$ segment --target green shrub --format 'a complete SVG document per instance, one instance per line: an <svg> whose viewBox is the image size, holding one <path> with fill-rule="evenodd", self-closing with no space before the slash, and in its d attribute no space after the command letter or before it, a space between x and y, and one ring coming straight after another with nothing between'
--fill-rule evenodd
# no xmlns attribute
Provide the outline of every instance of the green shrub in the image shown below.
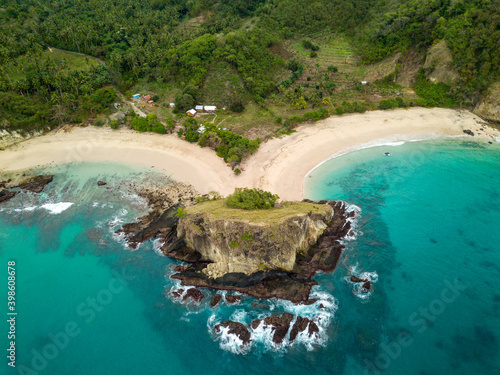
<svg viewBox="0 0 500 375"><path fill-rule="evenodd" d="M268 192L256 189L242 188L237 188L233 194L229 196L226 200L226 204L228 207L244 209L269 209L274 208L275 203L279 198L279 196Z"/></svg>
<svg viewBox="0 0 500 375"><path fill-rule="evenodd" d="M232 103L231 104L229 108L232 112L239 113L243 112L245 108L241 100L239 100Z"/></svg>
<svg viewBox="0 0 500 375"><path fill-rule="evenodd" d="M115 130L119 128L119 121L117 120L111 120L109 126L110 124L110 128Z"/></svg>
<svg viewBox="0 0 500 375"><path fill-rule="evenodd" d="M235 175L240 175L241 174L241 170L239 168L235 168L234 171Z"/></svg>
<svg viewBox="0 0 500 375"><path fill-rule="evenodd" d="M231 248L235 248L239 246L238 242L236 241L231 241L229 244Z"/></svg>
<svg viewBox="0 0 500 375"><path fill-rule="evenodd" d="M379 104L379 109L386 110L390 109L397 108L399 107L398 103L394 98L391 98L382 100L381 101Z"/></svg>
<svg viewBox="0 0 500 375"><path fill-rule="evenodd" d="M184 217L186 214L186 212L184 208L183 207L179 207L177 210L177 212L175 216L179 217L180 218Z"/></svg>
<svg viewBox="0 0 500 375"><path fill-rule="evenodd" d="M317 56L317 52L313 51L311 51L310 56L312 58L318 57Z"/></svg>
<svg viewBox="0 0 500 375"><path fill-rule="evenodd" d="M152 98L153 101L156 102L160 99L159 95L154 95Z"/></svg>
<svg viewBox="0 0 500 375"><path fill-rule="evenodd" d="M330 65L327 67L328 71L334 72L338 72L338 68L337 67L333 65Z"/></svg>
<svg viewBox="0 0 500 375"><path fill-rule="evenodd" d="M338 106L335 110L335 111L337 115L341 115L345 114L345 111L342 106Z"/></svg>

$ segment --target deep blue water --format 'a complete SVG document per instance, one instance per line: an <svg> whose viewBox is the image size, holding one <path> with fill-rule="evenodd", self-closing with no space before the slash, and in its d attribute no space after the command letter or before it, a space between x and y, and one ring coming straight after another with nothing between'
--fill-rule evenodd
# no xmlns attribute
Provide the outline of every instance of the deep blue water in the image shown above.
<svg viewBox="0 0 500 375"><path fill-rule="evenodd" d="M8 368L6 357L0 365L0 374L172 374L309 374L494 374L500 372L500 293L497 289L500 267L499 243L500 239L500 146L482 143L451 140L408 143L397 147L378 147L350 153L323 164L312 172L305 182L305 190L311 199L342 199L359 208L354 239L346 242L347 248L336 272L316 277L320 284L313 292L321 301L307 307L274 300L259 301L243 296L242 304L233 306L223 304L212 310L208 306L212 291L204 290L206 297L200 306L181 304L165 294L165 290L177 286L168 276L179 262L157 255L151 242L134 251L126 248L120 238L112 235L120 225L146 212L145 202L129 192L128 185L138 181L161 181L164 177L148 170L114 164L77 164L50 168L58 176L39 197L19 195L0 209L0 265L5 280L0 300L7 312L7 261L16 261L16 369ZM272 347L269 332L256 332L250 348L242 350L231 337L219 337L212 332L216 322L229 319L245 322L286 311L317 319L322 333L314 339L303 338L292 345ZM359 293L349 279L350 274L371 278L374 292L368 294ZM0 338L2 349L9 347L7 337L8 325L5 321ZM100 179L107 181L109 189L95 186ZM326 312L318 308L319 302L327 307Z"/></svg>

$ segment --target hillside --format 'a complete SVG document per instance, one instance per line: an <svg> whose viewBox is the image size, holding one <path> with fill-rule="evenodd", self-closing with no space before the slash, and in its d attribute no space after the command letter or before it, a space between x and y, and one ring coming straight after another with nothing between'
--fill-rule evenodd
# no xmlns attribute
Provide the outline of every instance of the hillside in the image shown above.
<svg viewBox="0 0 500 375"><path fill-rule="evenodd" d="M336 0L301 1L280 0L233 1L226 3L204 0L86 1L69 1L0 0L0 124L1 129L26 133L34 130L45 131L61 124L91 122L103 125L114 111L112 103L136 93L155 97L154 103L140 103L144 112L155 114L164 125L185 121L184 111L198 104L218 106L217 116L202 116L200 122L215 122L233 132L252 138L289 133L298 123L346 113L417 105L472 108L488 95L488 90L500 77L500 0L453 1L449 0ZM72 51L90 56L70 54L62 51ZM171 102L176 102L175 111L168 107ZM105 65L100 64L91 57L101 59Z"/></svg>

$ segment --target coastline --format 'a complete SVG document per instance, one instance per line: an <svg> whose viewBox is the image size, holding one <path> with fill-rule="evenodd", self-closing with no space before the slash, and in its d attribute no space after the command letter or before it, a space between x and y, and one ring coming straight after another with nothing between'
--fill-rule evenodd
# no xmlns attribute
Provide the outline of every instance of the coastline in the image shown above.
<svg viewBox="0 0 500 375"><path fill-rule="evenodd" d="M473 138L491 141L500 139L500 131L490 127L480 118L470 112L438 108L431 109L412 108L387 111L378 111L333 117L315 123L299 126L294 134L280 138L274 138L262 144L257 152L239 166L244 172L239 176L235 176L230 168L210 148L203 148L180 139L175 135L161 135L149 133L139 133L129 129L112 130L108 128L78 127L53 131L43 136L27 140L6 150L0 151L0 172L18 171L51 164L91 161L112 161L146 166L156 168L170 175L176 181L189 183L203 195L213 190L225 195L232 193L235 187L256 187L276 193L284 200L301 200L303 196L303 181L314 168L331 158L360 149L389 143L461 136L466 136L462 130L469 129L477 135Z"/></svg>

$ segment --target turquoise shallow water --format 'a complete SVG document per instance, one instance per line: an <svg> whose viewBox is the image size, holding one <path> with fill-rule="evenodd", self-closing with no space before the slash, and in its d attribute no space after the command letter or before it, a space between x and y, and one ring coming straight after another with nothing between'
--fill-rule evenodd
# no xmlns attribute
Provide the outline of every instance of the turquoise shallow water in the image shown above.
<svg viewBox="0 0 500 375"><path fill-rule="evenodd" d="M18 196L0 210L0 266L6 280L8 260L16 260L17 281L16 370L0 363L0 374L206 374L238 373L243 374L378 374L468 374L472 373L493 374L500 372L500 293L496 288L500 267L498 244L500 240L500 146L483 143L451 140L409 143L396 147L379 147L358 151L325 163L313 171L304 183L308 197L314 199L343 199L359 208L355 238L347 242L347 249L335 273L318 275L319 286L313 292L328 309L320 310L317 304L305 307L274 300L259 301L245 296L241 305L209 308L208 303L213 292L204 291L206 297L200 306L180 304L165 295L165 289L177 285L168 278L177 262L158 255L154 250L154 243L147 243L131 252L113 232L122 224L146 212L145 203L126 189L129 184L141 180L160 181L163 177L148 170L114 164L80 164L55 168L57 178L40 197ZM291 346L273 347L266 332L254 333L255 341L248 350L242 352L231 338L214 336L213 325L228 318L248 323L256 318L285 311L320 320L321 335L314 340L303 339ZM374 291L368 295L359 293L348 280L350 274L371 278ZM4 321L0 342L6 350L8 324ZM7 312L7 290L5 281L0 300ZM97 188L96 181L105 179L111 189Z"/></svg>

